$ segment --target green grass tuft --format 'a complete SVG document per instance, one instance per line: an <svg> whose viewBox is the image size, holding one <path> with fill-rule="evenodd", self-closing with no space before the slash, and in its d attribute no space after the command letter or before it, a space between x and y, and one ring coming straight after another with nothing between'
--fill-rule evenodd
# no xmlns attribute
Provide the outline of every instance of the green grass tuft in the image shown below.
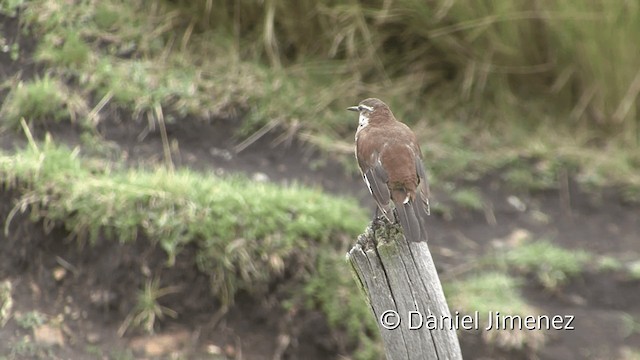
<svg viewBox="0 0 640 360"><path fill-rule="evenodd" d="M506 251L503 255L502 259L508 266L525 273L534 275L539 282L546 288L552 290L556 290L571 278L583 272L592 257L590 254L582 250L569 250L561 248L547 241L540 240L526 243Z"/></svg>
<svg viewBox="0 0 640 360"><path fill-rule="evenodd" d="M636 279L640 279L640 261L635 261L627 265L627 269L631 278Z"/></svg>
<svg viewBox="0 0 640 360"><path fill-rule="evenodd" d="M477 311L482 323L477 325L482 327L481 331L483 339L488 343L507 349L538 348L544 343L544 334L538 331L530 331L513 329L484 331L483 324L487 326L486 320L489 313L498 311L501 315L536 316L538 311L526 303L519 292L520 281L500 272L486 272L460 280L456 280L448 284L444 284L444 290L452 312L459 311L460 313L473 314Z"/></svg>
<svg viewBox="0 0 640 360"><path fill-rule="evenodd" d="M167 315L173 318L177 317L177 312L165 306L159 304L158 300L162 297L169 294L179 292L179 287L170 287L160 288L160 282L158 278L151 280L147 280L144 289L138 292L136 307L132 311L126 318L118 331L121 337L130 326L141 328L149 334L153 334L156 323L156 320L162 320Z"/></svg>
<svg viewBox="0 0 640 360"><path fill-rule="evenodd" d="M37 60L60 66L65 67L72 71L76 71L80 72L86 64L92 52L91 48L87 45L78 32L69 29L66 33L57 34L53 33L46 35L39 44L35 57Z"/></svg>
<svg viewBox="0 0 640 360"><path fill-rule="evenodd" d="M482 210L484 206L482 196L477 189L468 188L464 188L454 192L452 195L452 199L457 205L467 209L478 211Z"/></svg>
<svg viewBox="0 0 640 360"><path fill-rule="evenodd" d="M21 314L15 316L16 323L22 328L27 330L31 330L42 325L46 322L46 316L38 311L34 310Z"/></svg>
<svg viewBox="0 0 640 360"><path fill-rule="evenodd" d="M28 82L20 82L10 91L0 109L0 114L2 118L3 126L18 129L20 128L20 119L24 118L29 122L40 122L53 121L58 122L64 120L76 121L80 117L87 114L87 107L83 99L71 91L68 87L58 80L48 75Z"/></svg>
<svg viewBox="0 0 640 360"><path fill-rule="evenodd" d="M444 289L451 306L452 312L456 310L466 313L472 313L476 311L482 314L486 314L491 311L500 311L501 313L517 315L528 315L532 313L532 309L519 294L519 281L505 274L497 272L488 272L476 275L466 279L453 281L449 284L445 284Z"/></svg>
<svg viewBox="0 0 640 360"><path fill-rule="evenodd" d="M19 8L24 5L25 1L26 0L3 0L0 4L0 14L3 14L10 17L15 17Z"/></svg>
<svg viewBox="0 0 640 360"><path fill-rule="evenodd" d="M46 357L45 354L42 354L43 350L41 345L36 344L29 335L25 335L18 340L10 345L10 349L9 358L29 358Z"/></svg>
<svg viewBox="0 0 640 360"><path fill-rule="evenodd" d="M601 271L616 271L620 270L624 268L624 264L618 259L612 256L602 256L597 259L596 264L596 268Z"/></svg>

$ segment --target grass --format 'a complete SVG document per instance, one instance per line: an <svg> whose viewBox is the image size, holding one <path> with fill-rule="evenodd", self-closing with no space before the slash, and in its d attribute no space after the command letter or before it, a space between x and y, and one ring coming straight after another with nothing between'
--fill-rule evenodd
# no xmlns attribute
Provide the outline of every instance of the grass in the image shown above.
<svg viewBox="0 0 640 360"><path fill-rule="evenodd" d="M45 35L39 43L34 57L59 76L66 79L87 98L99 100L107 97L110 104L134 112L134 119L143 115L157 117L156 109L160 107L165 113L181 118L188 116L202 117L229 116L247 107L247 98L261 89L256 84L268 82L260 66L249 66L226 57L230 50L225 44L211 39L220 39L214 34L208 34L189 51L182 51L184 46L178 46L176 14L168 11L162 2L148 2L140 0L128 2L114 0L105 2L89 1L78 4L70 4L63 1L53 1L31 0L24 10L24 20L34 32Z"/></svg>
<svg viewBox="0 0 640 360"><path fill-rule="evenodd" d="M549 290L556 290L563 285L571 278L583 272L592 259L592 255L582 250L569 250L561 248L545 240L538 240L529 242L508 250L499 256L499 261L504 262L507 266L525 274L533 275L539 283Z"/></svg>
<svg viewBox="0 0 640 360"><path fill-rule="evenodd" d="M562 116L564 124L591 127L599 123L634 130L627 138L637 145L637 119L634 106L639 89L636 84L638 55L626 46L638 30L639 5L620 3L609 8L603 0L592 2L586 7L575 1L548 1L539 5L501 1L489 4L467 1L451 3L443 1L429 5L408 0L382 4L359 2L323 2L301 1L294 7L281 0L265 2L260 6L242 4L232 7L218 1L178 1L175 8L195 30L215 28L232 35L241 57L260 60L277 68L295 66L307 59L336 62L334 67L363 92L376 93L385 89L394 103L402 98L407 110L433 109L437 104L450 108L466 103L460 115L473 116L474 112L482 112L486 120L495 123L513 122L511 116L535 109L537 115L552 114ZM606 54L615 54L616 66L612 66Z"/></svg>
<svg viewBox="0 0 640 360"><path fill-rule="evenodd" d="M4 327L9 319L11 318L11 312L13 307L12 284L9 280L5 280L0 283L0 328Z"/></svg>
<svg viewBox="0 0 640 360"><path fill-rule="evenodd" d="M500 272L484 272L464 279L460 279L444 285L444 290L452 312L459 311L463 313L472 314L477 311L481 320L482 336L485 341L500 347L510 349L521 349L525 348L536 349L544 344L544 334L539 331L516 330L484 331L484 326L487 326L486 319L489 313L498 311L504 315L517 315L522 316L537 315L537 310L526 303L521 294L519 288L520 284L518 280Z"/></svg>
<svg viewBox="0 0 640 360"><path fill-rule="evenodd" d="M627 269L631 278L636 279L640 279L640 261L636 261L629 264L627 265L628 269Z"/></svg>
<svg viewBox="0 0 640 360"><path fill-rule="evenodd" d="M3 14L7 16L13 17L17 15L17 12L18 8L24 4L25 0L6 0L1 3L0 4L0 14Z"/></svg>
<svg viewBox="0 0 640 360"><path fill-rule="evenodd" d="M81 69L89 60L92 50L83 39L78 32L68 31L60 34L52 33L42 39L36 52L35 57L38 61L54 64L70 69Z"/></svg>
<svg viewBox="0 0 640 360"><path fill-rule="evenodd" d="M456 191L452 194L452 199L457 205L470 210L480 211L484 208L482 196L478 190L471 188L463 188Z"/></svg>
<svg viewBox="0 0 640 360"><path fill-rule="evenodd" d="M506 2L439 1L429 5L407 0L387 2L382 6L359 2L299 2L294 6L280 0L230 5L219 1L89 0L75 3L63 0L14 0L0 4L0 12L12 15L20 7L21 24L38 40L34 60L48 71L39 77L7 81L2 88L10 90L0 109L4 127L18 128L22 118L35 125L53 121L73 121L95 126L103 108L114 107L136 119L173 122L226 117L243 119L239 133L245 136L273 121L328 152L346 154L339 159L356 171L351 152L356 120L343 109L368 96L379 96L390 104L399 118L412 125L420 137L433 184L445 187L451 180L476 180L498 170L506 184L519 191L558 188L568 174L589 189L617 185L626 199L637 202L640 187L637 52L629 45L637 34L640 9L630 2L615 4L547 1L540 5ZM373 358L372 334L377 332L360 298L348 295L353 283L342 269L341 236L358 234L367 218L352 203L332 198L315 190L252 183L242 178L221 178L184 171L125 169L118 165L84 160L75 152L49 143L10 155L0 154L0 176L7 187L19 187L24 194L16 209L30 208L34 218L63 221L68 230L82 241L95 241L103 231L110 238L129 243L143 233L166 251L169 266L185 245L197 246L196 266L211 277L211 290L227 305L240 289L255 291L283 270L293 258L300 257L317 270L302 269L298 276L305 291L288 302L321 309L333 326L343 327L358 343L357 357ZM548 288L555 288L579 272L585 258L544 244L530 244L505 252L503 262L525 274L532 274ZM513 279L492 273L474 280L499 293L492 295L464 281L453 287L460 295L465 284L474 295L456 297L468 309L485 304L513 306L513 311L527 310L516 295L508 305L502 296L518 291ZM160 287L142 289L140 313L157 314ZM482 196L472 188L454 193L455 201L467 207L481 209ZM513 346L529 341L517 336Z"/></svg>
<svg viewBox="0 0 640 360"><path fill-rule="evenodd" d="M43 352L40 346L33 342L29 335L24 335L20 340L16 342L11 345L10 356L9 358L33 358L39 355L45 357L42 353Z"/></svg>
<svg viewBox="0 0 640 360"><path fill-rule="evenodd" d="M597 270L604 271L618 271L624 268L623 262L616 258L611 256L600 256L596 261L596 266Z"/></svg>
<svg viewBox="0 0 640 360"><path fill-rule="evenodd" d="M510 314L519 315L527 315L533 313L533 310L519 294L519 281L507 275L497 272L485 272L487 273L474 275L466 279L454 281L449 285L445 285L445 292L448 300L451 304L452 311L458 310L462 312L470 313L477 311L482 314L486 314L492 311L499 311Z"/></svg>
<svg viewBox="0 0 640 360"><path fill-rule="evenodd" d="M294 185L286 188L264 183L253 183L241 177L220 178L211 174L202 174L185 171L169 172L165 170L124 169L100 161L81 158L78 152L54 144L49 140L12 155L1 154L0 159L0 179L5 187L16 188L24 194L6 221L6 232L16 211L29 209L34 220L61 221L79 241L93 243L101 233L113 241L132 242L140 233L165 250L169 267L184 246L195 246L198 250L193 260L198 269L209 276L212 292L226 306L231 305L237 291L244 290L257 295L273 279L288 269L296 275L300 290L291 294L288 304L322 310L333 327L346 329L352 347L365 354L371 354L375 326L362 297L352 295L352 278L344 262L345 240L354 238L364 227L367 217L353 200L335 198L319 191ZM160 289L158 282L150 282L139 294L138 307L132 311L130 324L152 329L157 317L171 312L158 303L172 285ZM295 259L302 260L300 269L289 268L298 263Z"/></svg>
<svg viewBox="0 0 640 360"><path fill-rule="evenodd" d="M328 243L336 233L356 234L366 221L363 213L351 201L335 199L318 191L298 187L282 188L269 184L256 184L240 177L223 179L214 176L184 171L172 173L159 169L154 171L134 170L114 170L108 165L92 164L84 165L77 152L58 147L49 142L41 150L34 148L12 156L4 156L0 162L0 171L5 184L29 183L22 204L38 204L37 208L48 208L40 216L64 222L68 230L83 240L95 241L100 231L106 231L108 236L126 242L135 241L138 231L142 231L167 252L169 265L186 242L196 242L200 248L197 258L199 268L205 272L219 274L213 285L221 294L228 293L230 299L236 288L243 288L254 280L268 278L271 271L280 271L274 258L285 258L298 249L308 248L305 238ZM262 257L265 253L270 255L271 259Z"/></svg>
<svg viewBox="0 0 640 360"><path fill-rule="evenodd" d="M357 349L354 353L354 359L371 359L376 358L376 354L382 352L381 344L373 342L374 338L365 338L359 334L377 334L377 328L369 306L361 300L359 295L353 296L356 292L354 281L349 271L345 271L345 266L349 266L344 260L344 254L339 259L325 250L319 256L316 269L317 274L309 280L304 289L307 301L306 306L312 308L320 308L326 315L327 320L330 326L344 328L349 339L360 339L360 344L351 344L351 347L357 345ZM331 284L340 290L336 292L325 292L327 284Z"/></svg>
<svg viewBox="0 0 640 360"><path fill-rule="evenodd" d="M132 311L125 319L118 332L121 337L131 325L136 328L141 328L149 334L153 334L156 320L162 320L165 316L169 316L173 318L177 318L177 312L165 306L159 304L159 299L164 296L173 293L179 292L179 288L175 286L160 288L160 283L158 278L151 280L147 280L144 289L138 292L136 307Z"/></svg>
<svg viewBox="0 0 640 360"><path fill-rule="evenodd" d="M491 172L501 171L504 181L518 191L558 188L566 175L589 187L618 186L626 200L637 203L640 183L637 121L634 116L634 54L622 40L628 34L635 34L633 16L640 16L639 7L626 5L586 8L549 0L541 9L522 4L498 3L482 6L474 2L444 3L428 8L411 1L393 2L382 8L357 2L328 4L303 1L293 8L277 0L253 7L243 3L233 7L214 1L85 1L74 5L61 0L16 2L23 7L22 22L39 40L34 57L59 81L86 100L82 108L68 110L69 101L53 102L52 109L44 109L48 119L86 116L87 107L97 111L110 106L126 110L133 118L167 122L220 117L242 117L239 134L245 137L267 124L276 123L328 152L349 153L337 158L355 172L351 151L355 121L343 108L366 96L380 96L392 105L397 117L413 125L419 135L433 183L440 184L457 179L476 180ZM620 55L621 65L611 68L609 58L596 56L593 50L603 48ZM609 30L617 41L604 41L600 33L593 34L593 23ZM23 110L12 112L11 123L17 125ZM96 124L101 116L91 113L89 124ZM22 109L10 99L4 107ZM584 46L583 38L593 38L595 43Z"/></svg>
<svg viewBox="0 0 640 360"><path fill-rule="evenodd" d="M640 321L632 315L628 313L621 313L622 322L622 331L625 335L626 338L635 334L640 334Z"/></svg>
<svg viewBox="0 0 640 360"><path fill-rule="evenodd" d="M20 121L23 117L30 123L58 122L64 119L74 122L89 112L83 98L69 89L66 85L56 78L47 75L27 82L20 81L11 90L0 108L3 126L15 129L20 129Z"/></svg>
<svg viewBox="0 0 640 360"><path fill-rule="evenodd" d="M30 311L23 314L16 315L15 319L17 324L22 328L26 330L32 330L37 327L43 325L46 321L46 315L45 315L38 311L34 310L35 311Z"/></svg>

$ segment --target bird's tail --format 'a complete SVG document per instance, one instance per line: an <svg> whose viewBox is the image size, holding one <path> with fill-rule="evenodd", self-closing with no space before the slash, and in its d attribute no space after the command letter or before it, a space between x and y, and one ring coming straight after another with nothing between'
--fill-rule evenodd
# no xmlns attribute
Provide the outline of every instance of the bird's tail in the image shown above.
<svg viewBox="0 0 640 360"><path fill-rule="evenodd" d="M405 237L412 242L418 242L426 239L426 229L420 218L416 214L416 207L411 201L406 203L402 203L396 204L396 212L398 220L402 227Z"/></svg>

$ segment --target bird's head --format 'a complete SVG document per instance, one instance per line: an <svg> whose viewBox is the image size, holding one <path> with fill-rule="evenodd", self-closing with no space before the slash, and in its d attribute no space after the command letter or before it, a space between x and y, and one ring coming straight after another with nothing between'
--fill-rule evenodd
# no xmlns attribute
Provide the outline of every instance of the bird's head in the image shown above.
<svg viewBox="0 0 640 360"><path fill-rule="evenodd" d="M359 127L366 127L371 122L382 122L394 119L388 106L382 101L376 98L369 98L361 101L358 105L349 107L348 106L347 110L359 112Z"/></svg>

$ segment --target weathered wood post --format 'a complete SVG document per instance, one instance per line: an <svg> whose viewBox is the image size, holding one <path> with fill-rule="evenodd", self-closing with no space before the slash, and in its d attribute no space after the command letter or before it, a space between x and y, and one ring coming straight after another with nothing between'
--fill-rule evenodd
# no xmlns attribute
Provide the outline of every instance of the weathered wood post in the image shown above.
<svg viewBox="0 0 640 360"><path fill-rule="evenodd" d="M355 245L347 254L360 286L366 294L382 336L387 360L430 359L463 359L456 333L455 322L450 313L426 240L421 242L408 242L403 235L399 226L374 222L358 238Z"/></svg>

